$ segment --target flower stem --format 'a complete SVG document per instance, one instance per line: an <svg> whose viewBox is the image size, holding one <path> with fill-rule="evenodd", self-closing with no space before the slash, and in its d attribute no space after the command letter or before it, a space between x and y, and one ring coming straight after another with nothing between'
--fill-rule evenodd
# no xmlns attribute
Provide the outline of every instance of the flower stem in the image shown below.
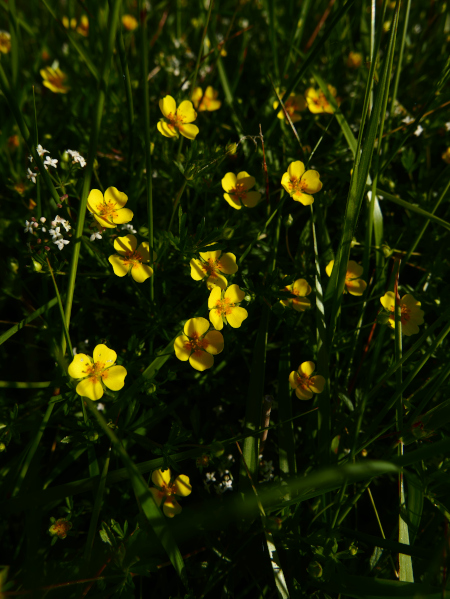
<svg viewBox="0 0 450 599"><path fill-rule="evenodd" d="M73 358L73 350L65 318L64 311L60 295L52 267L49 260L47 255L46 258L51 276L53 281L61 317L63 327L63 331L65 339L69 348L71 357ZM63 351L61 358L65 357Z"/></svg>
<svg viewBox="0 0 450 599"><path fill-rule="evenodd" d="M176 210L182 195L187 184L187 180L186 178L182 186L179 191L175 200L171 217L167 231L170 231L172 225Z"/></svg>

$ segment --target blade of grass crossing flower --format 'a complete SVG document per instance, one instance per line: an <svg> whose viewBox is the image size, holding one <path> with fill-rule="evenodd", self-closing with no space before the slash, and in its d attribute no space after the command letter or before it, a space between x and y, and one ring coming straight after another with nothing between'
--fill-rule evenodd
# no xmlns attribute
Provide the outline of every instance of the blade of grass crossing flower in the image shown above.
<svg viewBox="0 0 450 599"><path fill-rule="evenodd" d="M84 559L86 563L89 563L95 536L97 532L97 526L106 483L106 477L108 472L111 452L111 447L110 447L107 454L98 485L95 496L94 504L89 527L84 553Z"/></svg>
<svg viewBox="0 0 450 599"><path fill-rule="evenodd" d="M331 302L328 336L330 344L333 338L342 300L351 244L361 208L370 166L372 159L378 127L386 89L389 85L398 19L398 2L397 9L394 16L391 30L388 48L386 52L383 68L368 126L368 131L363 144L361 154L357 151L354 164L346 210L343 223L343 231L336 256L335 266L329 281L325 296L325 302Z"/></svg>
<svg viewBox="0 0 450 599"><path fill-rule="evenodd" d="M89 399L85 397L87 406L98 423L110 440L115 450L122 460L129 474L129 477L135 493L140 503L143 512L148 522L166 551L175 569L186 587L188 586L183 559L176 543L170 531L167 526L165 519L161 511L155 502L146 482L133 461L131 459L121 443L98 410L93 402Z"/></svg>
<svg viewBox="0 0 450 599"><path fill-rule="evenodd" d="M278 393L277 397L278 405L278 413L281 424L278 432L279 452L279 459L280 471L289 477L297 473L295 451L295 440L292 419L292 410L291 391L289 383L290 365L290 331L286 325L281 348L278 369Z"/></svg>
<svg viewBox="0 0 450 599"><path fill-rule="evenodd" d="M94 112L93 125L90 134L90 142L88 152L87 162L81 195L81 200L78 213L77 224L74 237L74 246L69 271L65 309L66 326L69 330L77 270L87 204L87 199L89 194L94 162L96 155L98 140L102 119L111 65L111 61L121 5L121 0L114 0L110 8L106 36L99 86ZM61 344L63 356L65 352L65 338L63 337Z"/></svg>
<svg viewBox="0 0 450 599"><path fill-rule="evenodd" d="M6 331L0 335L0 345L1 345L20 330L24 328L27 324L31 322L42 314L48 311L58 303L58 298L56 297L51 300L33 312L19 323L10 328Z"/></svg>

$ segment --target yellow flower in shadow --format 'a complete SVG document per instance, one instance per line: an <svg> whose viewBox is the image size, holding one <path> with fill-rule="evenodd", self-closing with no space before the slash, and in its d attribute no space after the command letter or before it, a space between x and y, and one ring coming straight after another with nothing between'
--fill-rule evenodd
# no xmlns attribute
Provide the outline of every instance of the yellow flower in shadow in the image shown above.
<svg viewBox="0 0 450 599"><path fill-rule="evenodd" d="M222 334L215 330L209 331L210 325L209 321L201 317L196 317L188 320L185 324L182 334L175 339L174 346L175 353L177 358L182 361L188 361L193 368L199 371L203 371L212 367L214 362L214 356L222 352L224 347L224 340Z"/></svg>
<svg viewBox="0 0 450 599"><path fill-rule="evenodd" d="M194 106L199 112L206 111L213 111L218 110L221 106L221 101L217 99L218 97L218 91L214 90L211 86L208 86L203 95L203 90L199 87L195 88L192 94L191 99Z"/></svg>
<svg viewBox="0 0 450 599"><path fill-rule="evenodd" d="M215 250L217 251L201 252L200 255L201 259L191 259L190 263L191 271L191 277L198 282L207 276L207 289L212 289L215 285L222 289L226 289L227 285L227 280L222 273L229 274L233 274L237 272L238 268L235 255L231 253L222 254L221 250Z"/></svg>
<svg viewBox="0 0 450 599"><path fill-rule="evenodd" d="M256 206L261 199L261 192L249 191L255 184L255 178L251 176L246 172L240 172L237 176L230 172L222 178L222 186L225 191L224 198L229 204L229 205L238 210L242 208L243 205L248 208L252 208Z"/></svg>
<svg viewBox="0 0 450 599"><path fill-rule="evenodd" d="M136 282L141 283L153 275L153 268L149 265L150 259L149 242L143 242L137 248L137 240L134 235L129 234L123 237L116 238L114 242L114 248L118 254L111 255L108 259L113 267L114 272L117 276L122 277L131 272L131 275ZM157 257L155 252L153 252L153 263Z"/></svg>
<svg viewBox="0 0 450 599"><path fill-rule="evenodd" d="M61 93L66 94L71 88L65 84L67 77L59 68L46 67L46 68L40 70L40 73L43 79L43 85L55 93Z"/></svg>
<svg viewBox="0 0 450 599"><path fill-rule="evenodd" d="M411 294L405 294L399 301L401 315L400 318L402 333L407 336L410 336L419 332L419 325L424 324L424 312L420 309L421 303L415 299ZM391 328L395 328L395 295L392 291L388 291L384 296L380 298L380 301L383 306L389 313L388 322Z"/></svg>
<svg viewBox="0 0 450 599"><path fill-rule="evenodd" d="M346 272L344 294L347 290L352 295L357 296L361 296L364 292L367 286L366 282L360 278L363 273L363 267L351 259L348 263ZM331 277L335 261L331 260L326 268L326 272L329 277Z"/></svg>
<svg viewBox="0 0 450 599"><path fill-rule="evenodd" d="M290 372L289 381L292 389L294 389L298 398L304 400L311 399L314 393L319 394L323 391L325 384L325 378L321 375L311 376L315 369L315 365L313 361L308 361L301 364L297 371Z"/></svg>
<svg viewBox="0 0 450 599"><path fill-rule="evenodd" d="M208 302L208 308L210 309L209 318L216 330L223 330L224 321L234 328L239 328L244 320L248 317L248 311L238 305L245 298L245 292L240 289L238 285L234 284L223 290L216 285L212 290Z"/></svg>
<svg viewBox="0 0 450 599"><path fill-rule="evenodd" d="M192 488L189 477L183 474L176 477L175 480L171 481L171 473L170 469L164 470L160 469L152 473L152 481L155 487L149 488L158 507L159 507L164 500L163 511L166 516L172 518L183 510L174 496L186 497L192 492Z"/></svg>

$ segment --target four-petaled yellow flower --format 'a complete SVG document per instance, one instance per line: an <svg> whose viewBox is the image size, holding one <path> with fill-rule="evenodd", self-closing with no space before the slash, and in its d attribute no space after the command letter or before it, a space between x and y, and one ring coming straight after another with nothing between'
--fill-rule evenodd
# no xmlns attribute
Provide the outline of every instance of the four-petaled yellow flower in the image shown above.
<svg viewBox="0 0 450 599"><path fill-rule="evenodd" d="M193 92L191 98L195 108L200 112L203 111L213 111L218 110L221 106L221 101L217 99L218 97L218 91L213 89L210 85L206 89L204 95L201 87L196 87Z"/></svg>
<svg viewBox="0 0 450 599"><path fill-rule="evenodd" d="M213 366L214 360L213 356L223 352L224 342L223 335L219 332L215 330L209 331L210 324L209 321L202 317L190 318L185 324L183 335L177 337L174 343L174 348L176 356L179 360L184 361L189 360L190 365L195 369L199 371L203 371Z"/></svg>
<svg viewBox="0 0 450 599"><path fill-rule="evenodd" d="M298 398L304 400L310 399L313 397L313 393L319 394L323 391L325 384L325 378L321 375L311 376L315 369L315 365L313 361L308 361L301 364L297 371L290 372L289 381L292 389L294 389Z"/></svg>
<svg viewBox="0 0 450 599"><path fill-rule="evenodd" d="M197 114L193 107L192 102L185 100L177 108L175 99L168 95L159 101L159 107L165 118L160 120L157 125L157 129L163 136L171 138L178 138L180 134L189 139L194 140L199 132L197 125L190 124L197 118Z"/></svg>
<svg viewBox="0 0 450 599"><path fill-rule="evenodd" d="M152 473L152 482L157 488L153 487L149 488L157 505L159 507L164 499L163 511L166 516L171 518L180 513L182 509L175 497L175 495L186 497L192 492L192 488L189 477L185 475L178 475L172 483L171 480L171 473L170 469L164 470L160 469Z"/></svg>
<svg viewBox="0 0 450 599"><path fill-rule="evenodd" d="M43 79L43 85L55 93L67 93L71 88L64 83L67 77L59 68L54 69L51 67L47 67L39 71Z"/></svg>
<svg viewBox="0 0 450 599"><path fill-rule="evenodd" d="M401 313L401 328L404 335L408 336L419 333L419 325L424 324L424 312L420 308L421 303L415 299L411 294L405 294L399 301ZM388 291L384 296L379 299L384 308L390 313L388 322L391 327L395 329L395 295L392 291Z"/></svg>
<svg viewBox="0 0 450 599"><path fill-rule="evenodd" d="M87 397L93 401L100 400L104 393L103 384L110 390L117 391L123 388L125 376L128 374L124 366L114 365L118 356L115 351L110 349L105 344L100 344L95 347L93 354L93 358L85 354L80 353L76 354L68 369L69 375L75 379L81 379L76 388L76 392L83 397Z"/></svg>
<svg viewBox="0 0 450 599"><path fill-rule="evenodd" d="M118 254L110 255L108 259L113 267L114 273L121 278L131 271L131 275L136 282L141 283L153 275L153 268L149 265L150 259L149 242L142 242L136 250L137 240L134 235L130 234L114 239L114 248ZM153 263L157 257L155 252L153 252Z"/></svg>
<svg viewBox="0 0 450 599"><path fill-rule="evenodd" d="M296 310L302 312L311 307L310 300L306 296L311 293L311 288L305 279L298 279L292 284L285 287L285 290L291 292L292 298L280 300L282 304L286 306L290 306Z"/></svg>
<svg viewBox="0 0 450 599"><path fill-rule="evenodd" d="M319 173L314 170L309 170L305 172L305 167L302 161L295 161L290 164L286 173L283 174L281 182L285 190L289 193L293 200L301 203L305 206L313 204L314 199L310 194L316 193L322 189L322 184Z"/></svg>
<svg viewBox="0 0 450 599"><path fill-rule="evenodd" d="M238 306L245 296L245 292L240 289L238 285L234 284L223 290L217 286L212 289L208 302L208 307L210 310L209 317L216 330L222 330L224 321L234 328L239 328L244 320L248 317L248 312L243 308Z"/></svg>
<svg viewBox="0 0 450 599"><path fill-rule="evenodd" d="M231 274L237 273L238 268L236 261L236 256L232 253L226 253L222 255L221 249L216 251L200 252L200 256L202 260L195 259L191 259L190 263L191 271L191 277L195 280L199 281L208 276L207 283L208 289L212 289L215 285L225 290L227 286L227 279L220 273Z"/></svg>
<svg viewBox="0 0 450 599"><path fill-rule="evenodd" d="M0 53L2 53L6 54L10 52L11 48L11 36L9 32L2 30L0 30Z"/></svg>
<svg viewBox="0 0 450 599"><path fill-rule="evenodd" d="M67 533L72 527L72 523L65 518L62 518L57 520L50 526L49 531L52 536L58 536L58 538L63 539L67 537Z"/></svg>
<svg viewBox="0 0 450 599"><path fill-rule="evenodd" d="M306 100L309 110L315 114L324 113L334 114L334 109L325 96L323 92L319 90L319 91L311 87L306 90ZM335 98L338 105L340 104L340 99L336 97L337 91L332 85L328 84L328 89L332 96Z"/></svg>
<svg viewBox="0 0 450 599"><path fill-rule="evenodd" d="M255 178L251 176L246 172L240 172L237 176L229 171L222 179L222 187L227 193L223 194L225 199L233 208L240 210L243 205L248 208L253 208L258 204L261 198L261 193L253 191L247 191L255 185Z"/></svg>
<svg viewBox="0 0 450 599"><path fill-rule="evenodd" d="M138 27L138 23L137 19L133 16L129 14L126 14L122 16L122 23L125 29L129 31L133 31Z"/></svg>
<svg viewBox="0 0 450 599"><path fill-rule="evenodd" d="M302 118L299 113L305 110L307 105L306 100L303 94L295 94L293 91L289 96L284 103L285 110L290 117L293 123L298 122ZM286 119L285 115L282 109L276 114L279 119ZM277 99L273 104L273 108L275 109L280 105ZM280 94L281 97L284 94Z"/></svg>
<svg viewBox="0 0 450 599"><path fill-rule="evenodd" d="M363 267L351 259L348 263L346 272L344 294L347 290L351 295L358 296L362 296L367 286L366 282L360 278L363 273ZM331 260L326 268L326 272L329 277L331 276L334 264L334 260Z"/></svg>
<svg viewBox="0 0 450 599"><path fill-rule="evenodd" d="M102 227L109 228L114 228L118 225L127 223L131 221L133 217L133 212L129 209L124 207L128 200L128 198L126 194L117 190L115 187L109 187L105 192L104 197L100 190L96 189L91 190L87 202L87 208Z"/></svg>
<svg viewBox="0 0 450 599"><path fill-rule="evenodd" d="M351 51L348 56L347 61L347 67L355 69L360 67L363 61L363 57L361 53L357 52Z"/></svg>
<svg viewBox="0 0 450 599"><path fill-rule="evenodd" d="M442 159L447 163L450 164L450 147L448 147L442 155Z"/></svg>

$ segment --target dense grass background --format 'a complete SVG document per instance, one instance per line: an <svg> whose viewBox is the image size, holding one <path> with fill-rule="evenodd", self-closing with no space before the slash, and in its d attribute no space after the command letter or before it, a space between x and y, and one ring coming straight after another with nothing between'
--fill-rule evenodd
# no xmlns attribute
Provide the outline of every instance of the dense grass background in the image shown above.
<svg viewBox="0 0 450 599"><path fill-rule="evenodd" d="M29 2L0 0L0 29L10 32L10 51L0 54L1 290L1 376L2 596L127 597L418 597L447 597L450 441L449 356L449 160L441 157L450 145L449 76L450 15L444 2L296 1L155 2L48 0ZM239 329L224 328L225 347L210 370L199 373L173 355L173 341L189 317L208 317L206 285L191 279L189 261L210 243L237 256L239 271L227 280L245 290L248 316ZM93 220L85 208L89 191L112 186L127 194L138 242L148 241L158 254L153 277L141 284L115 276L108 261L115 237L129 231L111 228L91 242ZM128 372L123 390L102 397L103 410L79 397L67 372L72 350L90 355L100 342L115 350ZM222 103L220 110L200 112L195 122L200 131L195 141L166 139L157 130L160 99L169 94L181 103L197 85L214 87ZM420 301L425 321L417 335L405 336L379 321L382 295L395 289ZM182 514L168 520L157 507L148 491L153 470L165 468L190 477L193 493L181 500ZM323 186L311 207L293 201L280 185L289 163L299 160L319 172ZM313 114L307 108L295 124L278 118L274 103L311 88L322 89L333 107L329 113ZM263 199L254 209L233 210L223 199L222 177L244 170L254 177ZM288 374L309 359L326 379L325 391L302 403L289 388ZM47 234L23 232L25 220L47 218L47 227L57 214L71 222L69 242L60 252ZM301 277L311 285L311 309L301 313L282 306L283 288ZM343 293L348 259L361 263L368 288L360 298ZM67 77L68 93L54 93L44 86L40 71L56 62ZM81 21L82 14L89 19L88 35L62 25L64 15ZM57 168L44 169L35 148L40 144L59 160ZM73 525L64 539L49 533L52 524L63 517ZM121 23L123 14L133 15L140 24L131 32ZM73 165L65 150L79 151L87 165ZM36 185L27 176L27 168L39 166ZM348 62L351 51L361 54L360 66ZM336 264L330 279L324 269L333 258ZM338 102L329 94L328 83L337 89ZM262 428L268 429L263 448L260 444Z"/></svg>

